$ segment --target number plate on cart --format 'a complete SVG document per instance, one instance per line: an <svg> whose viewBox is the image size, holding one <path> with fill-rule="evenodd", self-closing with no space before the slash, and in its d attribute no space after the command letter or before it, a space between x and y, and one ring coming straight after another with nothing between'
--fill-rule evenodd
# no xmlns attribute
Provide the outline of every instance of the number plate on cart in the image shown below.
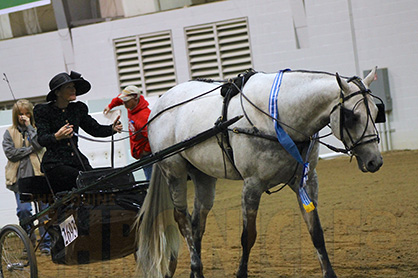
<svg viewBox="0 0 418 278"><path fill-rule="evenodd" d="M64 241L65 247L69 245L72 242L78 237L78 231L73 215L70 215L65 221L60 224L59 223L60 228Z"/></svg>

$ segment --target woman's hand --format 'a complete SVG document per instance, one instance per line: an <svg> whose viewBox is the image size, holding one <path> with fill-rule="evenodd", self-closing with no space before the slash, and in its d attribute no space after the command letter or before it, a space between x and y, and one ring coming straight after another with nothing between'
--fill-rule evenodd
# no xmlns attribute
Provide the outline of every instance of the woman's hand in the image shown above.
<svg viewBox="0 0 418 278"><path fill-rule="evenodd" d="M62 127L54 134L56 139L56 140L60 141L58 140L68 139L72 137L73 135L73 125L71 125L68 123Z"/></svg>
<svg viewBox="0 0 418 278"><path fill-rule="evenodd" d="M26 127L30 125L31 124L30 119L31 118L25 115L19 115L19 122L25 125Z"/></svg>
<svg viewBox="0 0 418 278"><path fill-rule="evenodd" d="M104 116L105 115L108 114L108 113L110 110L109 106L106 106L103 111Z"/></svg>
<svg viewBox="0 0 418 278"><path fill-rule="evenodd" d="M112 126L112 127L114 131L119 133L121 132L123 127L121 122L119 121L120 117L120 115L119 115L114 122Z"/></svg>

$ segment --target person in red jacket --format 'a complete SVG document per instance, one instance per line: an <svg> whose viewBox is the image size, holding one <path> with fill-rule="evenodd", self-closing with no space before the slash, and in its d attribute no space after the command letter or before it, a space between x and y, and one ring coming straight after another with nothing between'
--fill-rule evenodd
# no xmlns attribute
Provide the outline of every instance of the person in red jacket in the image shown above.
<svg viewBox="0 0 418 278"><path fill-rule="evenodd" d="M150 146L148 140L147 128L146 124L151 111L148 107L149 103L145 99L141 93L140 89L136 86L130 85L123 89L123 91L117 97L113 98L109 105L105 107L103 113L106 114L115 107L123 104L127 110L128 114L128 122L130 138L131 155L136 159L140 159L145 156L151 153ZM151 179L152 165L143 167L143 169L147 180Z"/></svg>

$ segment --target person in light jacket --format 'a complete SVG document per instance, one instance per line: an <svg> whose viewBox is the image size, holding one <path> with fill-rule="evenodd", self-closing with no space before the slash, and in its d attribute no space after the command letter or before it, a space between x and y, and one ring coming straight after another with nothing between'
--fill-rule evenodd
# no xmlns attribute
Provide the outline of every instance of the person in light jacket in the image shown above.
<svg viewBox="0 0 418 278"><path fill-rule="evenodd" d="M22 99L13 104L12 115L13 124L4 132L2 145L4 152L8 160L6 166L6 185L8 189L14 192L17 206L17 215L20 223L26 218L32 216L32 207L30 202L22 203L20 199L20 195L18 191L17 181L21 178L43 175L40 168L41 159L45 150L38 142L37 134L33 114L33 105L28 100ZM40 245L41 252L48 255L50 251L50 236L46 234L43 241ZM34 224L21 225L28 233ZM39 206L41 210L47 208L47 205L39 201ZM31 233L31 240L35 242L35 233ZM40 231L41 235L45 234L45 230L41 226ZM45 219L39 219L42 221Z"/></svg>

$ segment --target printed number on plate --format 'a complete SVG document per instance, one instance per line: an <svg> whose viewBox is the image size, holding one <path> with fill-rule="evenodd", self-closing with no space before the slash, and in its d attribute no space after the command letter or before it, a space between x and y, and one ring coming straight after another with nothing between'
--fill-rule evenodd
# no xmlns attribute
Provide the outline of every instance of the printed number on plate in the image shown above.
<svg viewBox="0 0 418 278"><path fill-rule="evenodd" d="M73 215L70 215L66 220L59 225L61 230L62 235L64 240L65 247L69 245L72 242L78 237L78 231Z"/></svg>

